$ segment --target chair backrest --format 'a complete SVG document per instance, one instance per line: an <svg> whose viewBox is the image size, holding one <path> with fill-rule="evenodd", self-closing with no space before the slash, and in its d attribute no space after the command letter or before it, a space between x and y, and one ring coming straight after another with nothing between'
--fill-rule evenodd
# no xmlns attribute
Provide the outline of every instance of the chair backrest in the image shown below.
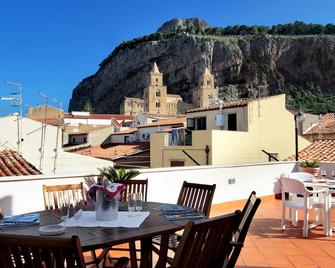
<svg viewBox="0 0 335 268"><path fill-rule="evenodd" d="M142 193L143 201L147 201L148 182L148 179L142 180L134 180L133 179L129 180L115 181L116 182L124 184L126 186L126 190L124 192L121 196L121 201L126 201L128 192L129 193Z"/></svg>
<svg viewBox="0 0 335 268"><path fill-rule="evenodd" d="M297 179L301 181L312 181L316 179L312 174L304 172L294 172L290 173L288 177L291 178Z"/></svg>
<svg viewBox="0 0 335 268"><path fill-rule="evenodd" d="M60 208L66 204L71 204L75 206L77 204L81 201L86 201L86 198L84 186L82 182L78 184L56 185L51 185L49 186L43 185L43 191L44 197L45 207L47 210Z"/></svg>
<svg viewBox="0 0 335 268"><path fill-rule="evenodd" d="M210 211L215 190L216 186L216 184L210 185L203 184L191 183L184 181L181 189L180 192L177 203L179 205L191 207L196 209L201 212L202 212L207 216L209 216Z"/></svg>
<svg viewBox="0 0 335 268"><path fill-rule="evenodd" d="M301 195L305 196L309 194L309 193L305 186L303 182L298 179L282 177L281 176L280 180L282 192L282 198L284 198L284 193L300 194Z"/></svg>
<svg viewBox="0 0 335 268"><path fill-rule="evenodd" d="M85 267L85 264L79 238L77 236L73 236L70 238L48 237L38 236L28 236L5 234L0 234L0 259L1 267L6 268L22 267L26 268L41 267L70 267L68 268L77 267Z"/></svg>
<svg viewBox="0 0 335 268"><path fill-rule="evenodd" d="M235 232L231 243L231 251L230 255L226 261L226 263L223 267L234 267L237 260L244 244L245 239L247 234L252 220L261 202L261 199L257 197L255 192L253 191L250 195L243 209L238 227Z"/></svg>
<svg viewBox="0 0 335 268"><path fill-rule="evenodd" d="M209 267L213 268L222 267L227 254L228 254L229 244L232 238L233 233L240 219L241 214L240 210L235 212L221 216L197 222L188 222L185 228L179 244L171 267L176 268L198 268Z"/></svg>

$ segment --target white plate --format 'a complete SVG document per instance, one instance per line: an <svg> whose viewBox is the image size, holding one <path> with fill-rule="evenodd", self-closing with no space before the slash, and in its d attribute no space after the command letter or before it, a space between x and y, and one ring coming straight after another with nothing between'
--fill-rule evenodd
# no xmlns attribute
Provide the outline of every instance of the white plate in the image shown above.
<svg viewBox="0 0 335 268"><path fill-rule="evenodd" d="M64 233L65 229L65 226L59 225L47 225L45 226L41 226L39 229L40 234L43 235L55 235Z"/></svg>

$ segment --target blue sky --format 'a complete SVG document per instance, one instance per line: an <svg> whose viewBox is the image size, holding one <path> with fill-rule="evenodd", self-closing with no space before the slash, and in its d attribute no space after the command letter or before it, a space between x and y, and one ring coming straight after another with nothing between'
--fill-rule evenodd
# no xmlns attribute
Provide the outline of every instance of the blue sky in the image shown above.
<svg viewBox="0 0 335 268"><path fill-rule="evenodd" d="M269 25L291 22L299 20L309 23L335 23L335 1L331 0L285 0L277 1L255 0L181 1L171 0L167 1L135 0L105 0L101 1L85 0L0 0L0 97L6 97L16 90L5 85L2 81L9 80L24 83L23 94L23 101L25 106L42 104L45 100L37 93L41 91L48 95L50 99L55 98L62 101L66 110L74 87L84 78L95 73L98 69L100 63L119 43L156 31L162 23L173 18L201 17L212 26L223 26L239 24L254 25L252 24ZM9 102L0 101L0 114L2 115L17 111L17 108L11 108Z"/></svg>

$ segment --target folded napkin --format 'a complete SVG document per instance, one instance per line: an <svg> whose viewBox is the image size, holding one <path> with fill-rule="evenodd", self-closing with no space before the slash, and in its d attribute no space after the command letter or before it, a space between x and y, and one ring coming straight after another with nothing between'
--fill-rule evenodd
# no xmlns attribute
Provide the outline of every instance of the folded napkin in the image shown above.
<svg viewBox="0 0 335 268"><path fill-rule="evenodd" d="M31 223L38 222L39 218L39 213L30 213L32 214L28 214L11 216L4 217L3 221L1 222L4 224L27 224Z"/></svg>
<svg viewBox="0 0 335 268"><path fill-rule="evenodd" d="M170 205L164 205L160 207L159 206L160 211L164 213L164 214L171 213L179 213L194 212L195 210L195 209L178 205L168 204Z"/></svg>
<svg viewBox="0 0 335 268"><path fill-rule="evenodd" d="M181 213L173 214L167 213L169 214L162 213L160 216L165 219L170 221L187 220L193 220L200 219L204 218L204 215L202 213L198 212L189 212L185 213Z"/></svg>

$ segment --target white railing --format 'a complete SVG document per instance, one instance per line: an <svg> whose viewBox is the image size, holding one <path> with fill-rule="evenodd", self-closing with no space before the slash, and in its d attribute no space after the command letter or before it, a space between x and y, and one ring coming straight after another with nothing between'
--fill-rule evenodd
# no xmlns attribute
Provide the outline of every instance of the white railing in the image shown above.
<svg viewBox="0 0 335 268"><path fill-rule="evenodd" d="M148 178L149 182L148 189L148 201L152 201L172 203L176 202L181 186L184 180L192 182L217 185L213 202L214 204L243 199L247 198L251 191L256 191L259 196L271 195L279 191L276 184L277 178L282 174L289 174L295 167L295 162L269 162L271 163L219 166L210 166L188 167L147 169L140 170L141 174L137 178L139 179ZM39 175L37 176L5 177L0 178L0 206L4 208L5 215L17 214L40 210L44 210L44 203L42 185L50 185L78 183L84 180L85 175L67 176L52 176Z"/></svg>

